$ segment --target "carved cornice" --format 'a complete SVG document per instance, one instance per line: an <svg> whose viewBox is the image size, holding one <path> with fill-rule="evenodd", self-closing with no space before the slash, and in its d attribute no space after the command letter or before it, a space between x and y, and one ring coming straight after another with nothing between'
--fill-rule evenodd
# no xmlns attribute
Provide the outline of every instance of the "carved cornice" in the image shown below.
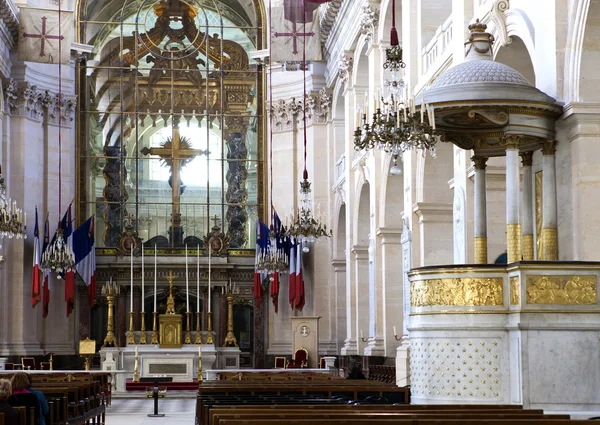
<svg viewBox="0 0 600 425"><path fill-rule="evenodd" d="M289 100L280 99L271 106L270 111L272 115L274 127L272 130L278 132L291 131L295 129L297 125L301 123L303 111L306 113L307 125L312 124L325 124L330 120L331 114L331 106L332 104L331 95L324 87L321 91L309 93L306 98L306 107L304 107L304 101L293 98Z"/></svg>
<svg viewBox="0 0 600 425"><path fill-rule="evenodd" d="M368 3L363 6L362 12L361 23L361 27L360 32L367 37L370 41L372 43L376 41L375 39L377 32L376 30L379 22L379 10L375 7Z"/></svg>
<svg viewBox="0 0 600 425"><path fill-rule="evenodd" d="M494 24L497 30L495 36L496 40L496 44L503 47L511 43L512 39L508 35L506 21L506 16L505 12L510 8L509 0L496 0L493 4L490 13L490 19Z"/></svg>
<svg viewBox="0 0 600 425"><path fill-rule="evenodd" d="M60 120L61 125L68 127L73 120L76 102L76 97L57 93L52 93L48 90L44 91L38 90L37 86L33 85L28 82L19 83L13 79L9 79L3 86L6 105L6 112L14 116L23 116L40 121L44 119L44 115L47 111L47 117L48 123L58 125Z"/></svg>
<svg viewBox="0 0 600 425"><path fill-rule="evenodd" d="M334 0L326 3L322 7L322 11L320 15L320 22L321 42L324 43L328 38L334 23L338 15L343 0Z"/></svg>
<svg viewBox="0 0 600 425"><path fill-rule="evenodd" d="M12 40L14 44L9 47L12 47L17 41L18 37L19 21L17 17L17 11L13 4L10 0L0 0L0 19L7 27L9 31L12 36Z"/></svg>

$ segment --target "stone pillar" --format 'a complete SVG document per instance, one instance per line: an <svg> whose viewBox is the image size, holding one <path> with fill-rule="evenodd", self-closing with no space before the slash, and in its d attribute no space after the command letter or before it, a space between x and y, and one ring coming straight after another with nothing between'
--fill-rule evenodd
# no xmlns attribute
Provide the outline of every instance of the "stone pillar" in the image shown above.
<svg viewBox="0 0 600 425"><path fill-rule="evenodd" d="M487 241L487 207L486 166L487 158L483 157L473 157L473 161L475 165L474 180L474 238L475 256L474 260L475 264L488 264Z"/></svg>
<svg viewBox="0 0 600 425"><path fill-rule="evenodd" d="M520 191L519 154L519 147L520 137L516 136L508 136L506 139L506 210L507 236L507 259L508 263L519 262L522 258L520 216Z"/></svg>
<svg viewBox="0 0 600 425"><path fill-rule="evenodd" d="M542 163L543 171L543 186L542 203L543 207L542 224L542 260L547 261L558 261L558 243L557 220L557 194L556 185L555 156L555 141L548 141L542 144L543 164Z"/></svg>
<svg viewBox="0 0 600 425"><path fill-rule="evenodd" d="M346 264L345 259L333 259L331 262L333 270L333 274L335 289L335 309L337 341L339 347L343 347L345 339L351 337L351 324L347 312L346 274Z"/></svg>
<svg viewBox="0 0 600 425"><path fill-rule="evenodd" d="M392 358L395 354L397 343L394 337L394 326L398 332L402 332L403 326L403 313L397 309L403 302L403 289L399 273L401 269L402 254L401 237L402 230L398 228L380 228L377 229L377 235L380 239L382 257L381 261L382 265L382 280L384 297L383 312L383 328L381 331L384 337L385 351L384 355Z"/></svg>
<svg viewBox="0 0 600 425"><path fill-rule="evenodd" d="M362 336L365 340L369 337L369 295L368 284L369 280L368 247L363 245L352 245L352 251L354 258L354 276L353 289L355 294L354 299L355 303L354 307L356 320L355 321L355 330L357 337L357 354L362 354L360 347L366 348L361 338L361 330Z"/></svg>
<svg viewBox="0 0 600 425"><path fill-rule="evenodd" d="M525 152L521 154L523 173L523 183L522 198L523 202L522 209L523 260L531 261L534 259L533 236L533 187L532 164L532 152Z"/></svg>
<svg viewBox="0 0 600 425"><path fill-rule="evenodd" d="M90 319L90 315L89 296L86 287L82 285L78 285L76 288L77 300L77 304L76 302L78 320L79 324L78 335L79 340L84 339L87 337L91 338Z"/></svg>

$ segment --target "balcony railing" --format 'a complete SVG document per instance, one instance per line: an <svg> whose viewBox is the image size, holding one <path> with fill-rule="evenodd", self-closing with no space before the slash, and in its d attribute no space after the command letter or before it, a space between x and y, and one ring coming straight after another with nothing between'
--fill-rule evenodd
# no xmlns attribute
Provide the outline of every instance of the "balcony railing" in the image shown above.
<svg viewBox="0 0 600 425"><path fill-rule="evenodd" d="M450 45L452 41L452 16L451 16L439 27L438 27L433 38L422 51L422 75L426 74L436 63L438 59L443 55Z"/></svg>

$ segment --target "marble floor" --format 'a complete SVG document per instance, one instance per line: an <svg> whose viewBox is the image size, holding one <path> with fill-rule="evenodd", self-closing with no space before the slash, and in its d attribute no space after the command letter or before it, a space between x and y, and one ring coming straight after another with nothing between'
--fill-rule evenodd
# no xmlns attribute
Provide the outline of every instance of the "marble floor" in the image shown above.
<svg viewBox="0 0 600 425"><path fill-rule="evenodd" d="M153 400L141 397L133 398L124 398L112 399L112 404L107 408L106 419L106 425L158 425L175 424L194 425L195 421L195 398L167 398L159 400L159 413L164 413L165 417L148 417L147 415L153 412Z"/></svg>

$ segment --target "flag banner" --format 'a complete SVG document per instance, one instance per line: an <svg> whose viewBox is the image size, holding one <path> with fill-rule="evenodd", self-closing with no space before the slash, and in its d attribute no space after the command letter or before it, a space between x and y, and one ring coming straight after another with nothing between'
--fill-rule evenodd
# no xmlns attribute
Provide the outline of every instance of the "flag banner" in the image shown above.
<svg viewBox="0 0 600 425"><path fill-rule="evenodd" d="M260 310L262 303L263 294L262 283L267 277L266 273L258 271L257 266L260 258L266 251L268 240L269 228L259 219L257 220L256 237L256 246L255 269L253 284L253 296L255 300L255 304Z"/></svg>
<svg viewBox="0 0 600 425"><path fill-rule="evenodd" d="M303 0L273 0L271 4L270 16L271 20L270 36L271 44L271 60L281 62L314 61L322 60L318 11L318 4L310 3L303 4Z"/></svg>
<svg viewBox="0 0 600 425"><path fill-rule="evenodd" d="M295 291L296 285L296 259L297 243L290 243L289 256L289 277L288 300L291 308L294 309L296 295Z"/></svg>
<svg viewBox="0 0 600 425"><path fill-rule="evenodd" d="M32 280L32 308L36 306L41 300L41 289L40 285L41 271L41 250L39 234L38 219L38 211L36 206L35 211L34 243L33 261Z"/></svg>
<svg viewBox="0 0 600 425"><path fill-rule="evenodd" d="M96 263L94 233L94 217L92 216L77 229L73 233L73 249L75 257L76 270L88 288L90 308L94 305L96 294Z"/></svg>
<svg viewBox="0 0 600 425"><path fill-rule="evenodd" d="M302 267L302 244L298 242L297 246L296 257L296 271L295 294L295 308L300 311L304 308L305 300L304 285Z"/></svg>
<svg viewBox="0 0 600 425"><path fill-rule="evenodd" d="M67 317L71 314L75 306L75 272L73 268L65 272L63 277L65 282L65 291L66 311ZM73 230L71 214L71 203L61 221L60 225L63 230L63 235L67 246L69 246L72 252L73 248Z"/></svg>
<svg viewBox="0 0 600 425"><path fill-rule="evenodd" d="M73 30L73 12L21 7L20 12L20 22L18 46L17 47L19 61L37 62L51 64L69 64Z"/></svg>
<svg viewBox="0 0 600 425"><path fill-rule="evenodd" d="M42 298L43 314L43 318L46 318L48 316L48 312L50 299L50 291L49 280L50 270L44 270L43 275L43 289ZM49 241L50 234L49 219L47 214L44 226L44 241L42 249L42 253L46 251L50 244L50 239Z"/></svg>
<svg viewBox="0 0 600 425"><path fill-rule="evenodd" d="M272 275L272 279L270 289L270 293L273 303L274 309L274 311L277 315L278 311L278 307L279 289L280 284L279 281L279 273L273 273Z"/></svg>

